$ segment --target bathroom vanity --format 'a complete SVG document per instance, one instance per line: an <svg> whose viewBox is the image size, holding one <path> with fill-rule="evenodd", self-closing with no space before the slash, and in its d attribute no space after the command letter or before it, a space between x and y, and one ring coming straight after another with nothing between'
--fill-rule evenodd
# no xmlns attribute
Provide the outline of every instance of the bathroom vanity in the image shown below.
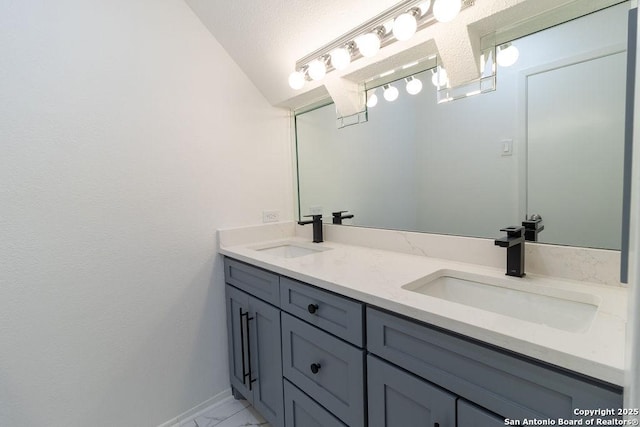
<svg viewBox="0 0 640 427"><path fill-rule="evenodd" d="M624 302L624 289L529 276L525 279L506 278L496 269L443 260L328 242L316 246L298 238L221 247L225 269L231 384L236 396L248 399L273 426L492 426L505 425L505 420L546 420L575 419L574 410L616 408L622 407L624 320L615 315L615 306ZM532 288L530 310L553 316L553 310L535 297L546 297L579 304L575 316L583 316L578 324L563 319L544 324L544 317L511 317L496 307L476 307L447 299L442 290L434 291L429 282L454 295L458 286L476 286L480 278L493 281L513 294L520 295L513 285ZM450 284L442 284L443 277L456 279ZM574 310L560 305L557 312ZM477 301L487 297L477 294Z"/></svg>

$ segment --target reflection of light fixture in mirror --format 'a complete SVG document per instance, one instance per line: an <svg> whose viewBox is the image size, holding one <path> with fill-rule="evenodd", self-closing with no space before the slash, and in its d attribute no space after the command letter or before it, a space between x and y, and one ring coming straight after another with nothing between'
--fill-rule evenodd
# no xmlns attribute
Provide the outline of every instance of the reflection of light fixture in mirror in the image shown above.
<svg viewBox="0 0 640 427"><path fill-rule="evenodd" d="M370 95L367 100L366 104L368 108L371 108L376 106L378 102L378 98L375 92L375 89L374 89L370 91Z"/></svg>
<svg viewBox="0 0 640 427"><path fill-rule="evenodd" d="M384 90L383 95L386 101L392 102L395 101L398 97L399 96L399 92L397 88L388 84L387 84L383 86Z"/></svg>
<svg viewBox="0 0 640 427"><path fill-rule="evenodd" d="M421 92L423 86L421 81L418 79L412 76L405 78L406 82L406 90L409 94L414 95L415 95Z"/></svg>
<svg viewBox="0 0 640 427"><path fill-rule="evenodd" d="M435 18L440 22L444 23L452 21L456 17L460 11L462 6L461 0L435 0L433 8L433 13Z"/></svg>
<svg viewBox="0 0 640 427"><path fill-rule="evenodd" d="M343 47L335 49L330 53L331 60L331 64L335 69L340 70L344 69L351 63L351 59L350 46L345 46L347 47Z"/></svg>
<svg viewBox="0 0 640 427"><path fill-rule="evenodd" d="M397 40L404 41L410 39L415 33L417 29L417 19L421 14L421 10L418 8L412 8L412 9L400 15L394 20L393 25L393 34Z"/></svg>
<svg viewBox="0 0 640 427"><path fill-rule="evenodd" d="M435 67L437 68L432 69L432 84L437 87L443 87L447 85L448 83L448 76L446 70L440 66Z"/></svg>
<svg viewBox="0 0 640 427"><path fill-rule="evenodd" d="M326 74L326 67L325 63L324 58L316 59L309 63L308 70L308 74L311 79L316 80L320 80L324 78Z"/></svg>
<svg viewBox="0 0 640 427"><path fill-rule="evenodd" d="M386 31L382 25L372 32L368 33L356 38L355 42L361 54L365 57L371 57L375 56L378 52L380 48L381 44L381 35L385 35Z"/></svg>
<svg viewBox="0 0 640 427"><path fill-rule="evenodd" d="M507 43L497 47L497 55L496 60L498 64L503 67L508 67L514 64L517 60L519 56L519 52L515 45L514 47L511 43Z"/></svg>
<svg viewBox="0 0 640 427"><path fill-rule="evenodd" d="M300 89L304 86L305 80L305 76L303 72L301 71L295 71L290 74L289 79L289 84L291 88L296 90Z"/></svg>

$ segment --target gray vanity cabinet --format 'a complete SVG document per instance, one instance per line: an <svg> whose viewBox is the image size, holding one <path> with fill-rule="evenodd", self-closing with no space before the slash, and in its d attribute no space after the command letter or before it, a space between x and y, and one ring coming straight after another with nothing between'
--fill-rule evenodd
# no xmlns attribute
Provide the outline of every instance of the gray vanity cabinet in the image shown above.
<svg viewBox="0 0 640 427"><path fill-rule="evenodd" d="M622 408L622 388L574 373L411 319L360 302L229 258L225 258L226 300L231 385L235 395L247 398L273 427L413 427L496 427L505 424L505 419L573 419L573 409Z"/></svg>
<svg viewBox="0 0 640 427"><path fill-rule="evenodd" d="M226 303L228 334L229 362L231 385L235 395L240 395L249 401L273 427L284 427L284 406L283 397L280 310L264 301L241 290L226 284ZM235 283L249 289L265 289L265 292L257 292L262 295L278 294L277 289L279 276L232 260L225 259L225 269L229 272L229 264L233 265ZM226 278L228 283L233 282L227 274ZM236 279L239 274L242 280Z"/></svg>
<svg viewBox="0 0 640 427"><path fill-rule="evenodd" d="M573 419L574 409L622 408L622 388L590 379L491 347L433 327L386 312L367 307L367 347L370 352L464 399L503 417L513 419ZM467 420L472 408L463 407L462 412Z"/></svg>
<svg viewBox="0 0 640 427"><path fill-rule="evenodd" d="M456 396L369 354L367 358L368 376L368 409L369 427L454 427L456 422Z"/></svg>

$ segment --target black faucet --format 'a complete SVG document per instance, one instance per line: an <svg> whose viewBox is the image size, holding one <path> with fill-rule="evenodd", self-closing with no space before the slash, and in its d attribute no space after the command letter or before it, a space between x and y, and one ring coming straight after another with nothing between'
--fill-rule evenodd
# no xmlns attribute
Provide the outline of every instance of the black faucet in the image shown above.
<svg viewBox="0 0 640 427"><path fill-rule="evenodd" d="M338 211L332 213L333 219L333 224L337 224L340 225L342 224L342 220L345 219L353 218L354 216L353 214L345 215L342 214L347 212L349 211Z"/></svg>
<svg viewBox="0 0 640 427"><path fill-rule="evenodd" d="M538 234L545 229L543 224L542 226L542 216L535 214L528 219L522 222L522 224L525 228L525 240L534 242L538 241Z"/></svg>
<svg viewBox="0 0 640 427"><path fill-rule="evenodd" d="M312 217L312 220L304 221L298 221L299 226L300 225L313 224L313 243L319 243L323 242L322 215L318 214L316 215L307 215L304 217Z"/></svg>
<svg viewBox="0 0 640 427"><path fill-rule="evenodd" d="M500 238L494 240L494 244L501 247L507 248L507 268L506 275L518 277L523 277L525 274L524 270L525 262L525 253L524 249L525 243L524 232L525 228L521 226L510 226L499 230L502 231L507 232L507 236Z"/></svg>

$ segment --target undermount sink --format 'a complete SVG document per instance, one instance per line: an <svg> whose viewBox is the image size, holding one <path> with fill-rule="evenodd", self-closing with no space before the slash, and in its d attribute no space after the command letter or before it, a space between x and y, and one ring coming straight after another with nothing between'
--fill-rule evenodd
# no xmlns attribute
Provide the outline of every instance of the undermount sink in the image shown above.
<svg viewBox="0 0 640 427"><path fill-rule="evenodd" d="M308 244L289 242L281 242L269 246L253 248L254 250L275 256L285 258L294 258L312 254L328 250L332 248L316 246L312 246L312 244Z"/></svg>
<svg viewBox="0 0 640 427"><path fill-rule="evenodd" d="M581 333L588 331L598 309L599 299L592 295L548 286L534 285L525 280L490 277L452 270L439 270L439 271L402 287L406 290L518 319L570 332Z"/></svg>

